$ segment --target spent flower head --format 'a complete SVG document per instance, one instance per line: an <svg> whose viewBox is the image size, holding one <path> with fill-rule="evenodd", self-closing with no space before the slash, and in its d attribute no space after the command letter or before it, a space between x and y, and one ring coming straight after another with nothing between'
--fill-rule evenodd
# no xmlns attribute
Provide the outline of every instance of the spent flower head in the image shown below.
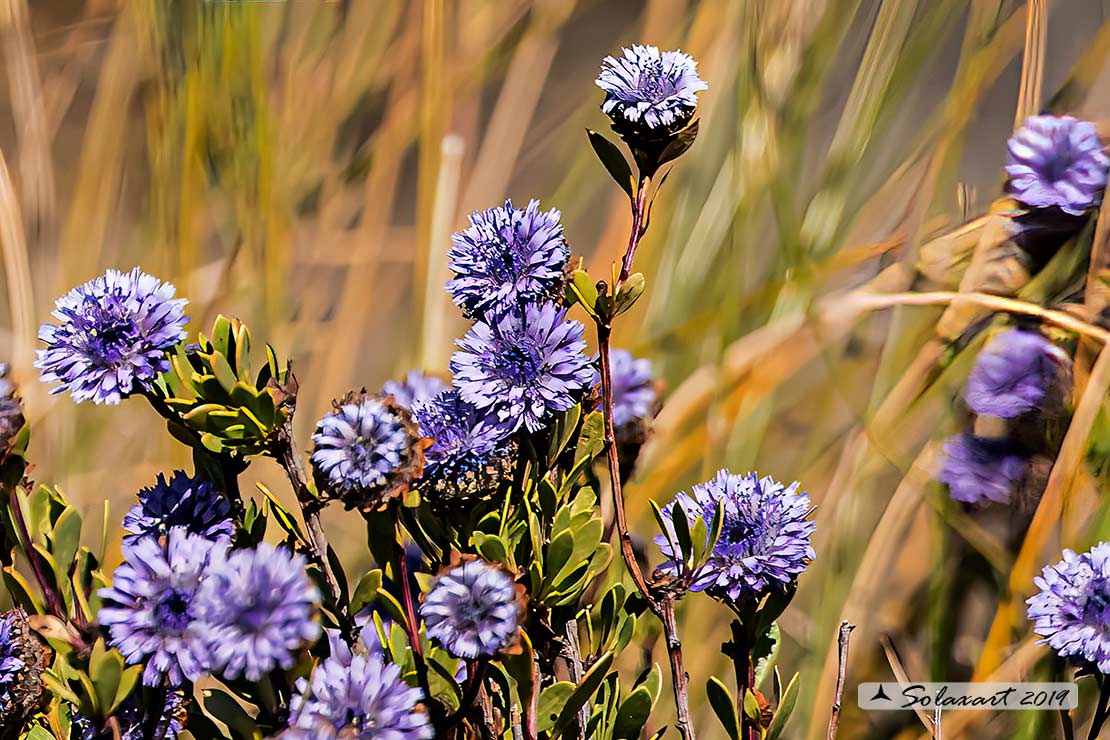
<svg viewBox="0 0 1110 740"><path fill-rule="evenodd" d="M140 538L165 536L171 528L178 527L211 540L230 537L234 534L231 507L227 499L219 493L211 482L196 479L179 470L173 472L169 479L163 474L158 475L155 485L138 491L138 503L133 505L123 520L123 529L130 534L124 536L124 546L129 547Z"/></svg>
<svg viewBox="0 0 1110 740"><path fill-rule="evenodd" d="M307 574L305 558L268 543L262 543L250 550L218 551L194 598L194 609L211 670L232 679L242 676L251 681L257 681L275 668L290 669L296 655L303 647L319 638L321 629L316 617L320 593Z"/></svg>
<svg viewBox="0 0 1110 740"><path fill-rule="evenodd" d="M149 686L160 686L164 679L172 686L180 686L185 679L194 680L209 667L209 659L196 623L196 596L213 559L226 551L228 541L214 542L179 527L173 527L163 541L153 538L141 538L125 551L125 560L114 573L112 587L99 590L99 595L107 604L99 610L98 619L109 632L109 644L119 650L129 664L145 664L143 682Z"/></svg>
<svg viewBox="0 0 1110 740"><path fill-rule="evenodd" d="M710 480L692 487L690 494L681 493L663 509L665 520L670 520L675 506L681 506L691 524L700 518L708 523L714 519L718 506L723 506L722 528L718 541L690 585L692 591L702 591L731 604L754 601L771 590L787 590L815 556L810 540L815 524L808 518L813 509L807 495L800 491L798 482L785 486L768 476L761 478L754 472L742 476L722 469ZM669 531L669 536L659 535L654 539L667 559L660 568L663 573L680 575L682 554L674 548L675 534Z"/></svg>
<svg viewBox="0 0 1110 740"><path fill-rule="evenodd" d="M457 344L458 348L451 360L455 386L463 398L481 411L493 414L513 432L522 427L537 432L548 422L552 414L569 409L579 401L582 394L596 382L597 374L590 360L585 354L584 327L578 322L565 319L565 311L552 304L530 306L487 322L479 321Z"/></svg>
<svg viewBox="0 0 1110 740"><path fill-rule="evenodd" d="M606 57L596 83L607 94L601 108L613 121L618 130L629 127L651 131L680 128L690 119L697 107L697 93L707 89L708 85L698 76L696 61L689 55L677 50L661 52L657 47L648 45L634 45L630 48L623 48L620 56Z"/></svg>
<svg viewBox="0 0 1110 740"><path fill-rule="evenodd" d="M41 676L50 664L50 653L34 634L24 611L20 607L0 615L0 729L9 728L16 737L29 719L43 709L47 701Z"/></svg>
<svg viewBox="0 0 1110 740"><path fill-rule="evenodd" d="M74 289L57 300L53 315L59 323L47 323L40 328L38 337L47 347L39 351L36 364L44 381L58 383L51 393L69 392L76 402L90 400L98 404L116 404L123 398L147 388L156 377L171 368L165 352L185 338L184 326L188 320L184 313L185 300L176 298L174 286L145 273L137 267L126 273L112 270Z"/></svg>
<svg viewBox="0 0 1110 740"><path fill-rule="evenodd" d="M1102 674L1110 674L1110 543L1102 542L1083 554L1064 549L1062 562L1044 567L1041 575L1033 579L1039 592L1027 600L1029 619L1034 620L1034 632L1060 656L1080 666L1091 668Z"/></svg>
<svg viewBox="0 0 1110 740"><path fill-rule="evenodd" d="M1028 468L1028 459L1008 440L982 437L966 433L962 433L947 440L944 445L944 458L939 477L940 482L948 486L950 494L953 500L984 507L992 503L1008 504L1025 476Z"/></svg>
<svg viewBox="0 0 1110 740"><path fill-rule="evenodd" d="M423 468L425 446L408 411L380 397L363 393L351 393L342 400L336 402L334 410L319 421L313 437L315 446L311 459L322 489L336 492L350 506L378 508L395 496L403 494Z"/></svg>
<svg viewBox="0 0 1110 740"><path fill-rule="evenodd" d="M1093 124L1070 116L1037 115L1027 119L1008 141L1008 158L1006 169L1010 179L1009 188L1015 199L1027 206L1035 208L1058 208L1067 214L1078 215L1101 202L1110 169L1110 163Z"/></svg>
<svg viewBox="0 0 1110 740"><path fill-rule="evenodd" d="M436 579L420 608L429 638L435 640L450 654L458 658L471 659L494 656L516 644L523 607L522 590L518 589L512 577L499 568L480 559L471 558L452 566Z"/></svg>
<svg viewBox="0 0 1110 740"><path fill-rule="evenodd" d="M453 299L469 316L480 319L494 313L500 314L529 304L562 298L565 270L570 253L563 236L558 210L541 211L538 201L532 199L524 209L515 208L509 199L504 205L469 214L470 227L453 235L453 248L448 252L449 267L456 274L446 285Z"/></svg>
<svg viewBox="0 0 1110 740"><path fill-rule="evenodd" d="M495 487L503 472L506 455L511 443L507 438L509 426L490 415L478 411L476 407L463 399L457 389L446 390L429 400L416 403L412 412L423 436L432 440L432 444L426 451L426 464L422 480L440 493L455 492L462 499Z"/></svg>
<svg viewBox="0 0 1110 740"><path fill-rule="evenodd" d="M968 405L975 413L1005 418L1014 418L1041 408L1050 390L1070 361L1067 355L1047 338L1038 332L1015 328L997 335L977 358L964 391L964 397Z"/></svg>

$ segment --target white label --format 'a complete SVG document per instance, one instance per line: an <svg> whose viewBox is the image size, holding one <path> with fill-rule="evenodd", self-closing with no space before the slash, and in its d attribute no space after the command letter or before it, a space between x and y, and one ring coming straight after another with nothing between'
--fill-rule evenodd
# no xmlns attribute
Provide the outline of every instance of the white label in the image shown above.
<svg viewBox="0 0 1110 740"><path fill-rule="evenodd" d="M858 685L858 705L863 710L926 710L930 712L968 710L1022 710L1075 709L1078 705L1078 687L1073 683L963 683L929 682L900 684L896 682L869 682Z"/></svg>

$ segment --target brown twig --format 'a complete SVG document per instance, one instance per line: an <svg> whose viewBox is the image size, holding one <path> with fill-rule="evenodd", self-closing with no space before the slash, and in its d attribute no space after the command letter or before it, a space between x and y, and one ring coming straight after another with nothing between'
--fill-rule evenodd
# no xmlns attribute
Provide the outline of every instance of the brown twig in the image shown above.
<svg viewBox="0 0 1110 740"><path fill-rule="evenodd" d="M855 629L855 625L842 620L838 634L838 671L834 697L828 729L827 740L835 740L838 731L843 692L846 678L849 642L851 632Z"/></svg>
<svg viewBox="0 0 1110 740"><path fill-rule="evenodd" d="M564 655L566 659L570 676L573 682L577 684L581 682L584 675L584 669L582 661L578 633L578 624L575 619L571 619L566 622L564 629ZM577 715L577 726L575 730L575 737L579 740L585 740L585 734L590 714L588 705L584 704L579 709Z"/></svg>
<svg viewBox="0 0 1110 740"><path fill-rule="evenodd" d="M404 627L413 655L418 684L429 702L429 709L433 723L438 728L443 728L444 719L439 703L432 698L428 670L420 637L419 622L416 615L415 600L412 593L411 580L404 551L400 550L397 558L396 573L402 596L402 606L406 617Z"/></svg>
<svg viewBox="0 0 1110 740"><path fill-rule="evenodd" d="M346 607L342 602L340 584L328 557L329 545L320 517L321 503L308 484L308 478L300 455L295 446L292 427L293 416L290 412L283 425L277 432L271 445L272 453L286 473L293 488L305 522L308 539L309 557L321 569L337 612L337 616L345 638L349 643L353 633Z"/></svg>
<svg viewBox="0 0 1110 740"><path fill-rule="evenodd" d="M662 621L672 676L672 684L676 707L678 728L682 737L688 740L695 740L695 732L689 709L688 686L689 677L684 668L681 640L678 635L673 598L665 595L660 604L660 617Z"/></svg>
<svg viewBox="0 0 1110 740"><path fill-rule="evenodd" d="M637 188L635 197L632 201L632 215L633 221L628 244L622 261L622 265L617 286L613 287L614 295L620 284L627 280L630 275L637 247L646 231L647 225L645 209L647 187L649 182L648 178L641 178Z"/></svg>

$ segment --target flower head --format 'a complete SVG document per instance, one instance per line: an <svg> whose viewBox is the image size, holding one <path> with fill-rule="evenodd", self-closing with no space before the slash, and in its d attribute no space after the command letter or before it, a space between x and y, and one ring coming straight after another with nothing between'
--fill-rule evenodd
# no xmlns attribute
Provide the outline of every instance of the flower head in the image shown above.
<svg viewBox="0 0 1110 740"><path fill-rule="evenodd" d="M531 431L541 430L551 413L565 411L577 403L580 395L596 381L596 373L591 362L584 354L583 326L578 322L565 320L565 311L551 304L528 305L524 311L507 314L489 323L479 322L459 341L451 362L455 385L464 399L482 411L491 413L511 431L524 427Z"/></svg>
<svg viewBox="0 0 1110 740"><path fill-rule="evenodd" d="M0 453L4 452L13 436L24 426L24 420L22 404L15 385L9 378L9 369L7 364L0 362Z"/></svg>
<svg viewBox="0 0 1110 740"><path fill-rule="evenodd" d="M48 652L33 634L24 612L20 608L0 615L0 727L12 729L15 737L29 718L37 713L46 699L41 676L48 666Z"/></svg>
<svg viewBox="0 0 1110 740"><path fill-rule="evenodd" d="M950 495L957 501L983 506L993 503L1008 504L1027 470L1027 461L1008 440L981 437L964 433L951 438L944 444L944 462L938 479L949 487Z"/></svg>
<svg viewBox="0 0 1110 740"><path fill-rule="evenodd" d="M196 626L196 596L212 560L226 552L227 541L216 543L177 526L169 530L164 542L154 538L141 538L125 551L125 562L115 571L112 588L100 589L99 595L108 603L99 611L98 619L109 631L109 644L119 649L129 664L145 664L143 679L147 686L159 686L164 678L173 686L181 685L185 678L194 679L207 669L207 657L199 639L201 631Z"/></svg>
<svg viewBox="0 0 1110 740"><path fill-rule="evenodd" d="M1040 333L1021 329L1012 329L996 337L977 358L965 388L964 395L967 404L975 413L1007 418L1014 418L1040 408L1049 390L1069 361L1065 353Z"/></svg>
<svg viewBox="0 0 1110 740"><path fill-rule="evenodd" d="M606 57L596 84L607 94L601 109L614 121L616 127L626 126L643 127L650 130L678 128L691 117L697 106L697 93L709 87L697 74L697 62L689 55L677 50L662 52L655 46L635 45L624 49L619 57Z"/></svg>
<svg viewBox="0 0 1110 740"><path fill-rule="evenodd" d="M354 653L344 648L318 664L309 679L297 681L300 694L293 697L288 729L279 736L283 740L428 740L435 735L432 726L418 706L424 697L420 689L408 686L404 681L399 667L386 661L381 650L371 645L368 654Z"/></svg>
<svg viewBox="0 0 1110 740"><path fill-rule="evenodd" d="M414 408L414 417L423 435L433 440L426 453L425 481L455 486L465 477L472 478L475 484L490 483L498 479L501 466L499 462L510 443L506 440L507 425L479 412L473 405L462 399L459 391L453 389L442 392L430 400L417 403Z"/></svg>
<svg viewBox="0 0 1110 740"><path fill-rule="evenodd" d="M493 656L514 644L517 638L523 605L521 595L511 577L498 568L480 559L468 559L452 567L437 578L420 608L430 638L440 643L448 653L458 658L472 659Z"/></svg>
<svg viewBox="0 0 1110 740"><path fill-rule="evenodd" d="M446 383L436 376L426 375L418 370L411 370L403 382L390 380L383 384L381 396L391 396L394 404L411 412L415 403L433 398L448 387Z"/></svg>
<svg viewBox="0 0 1110 740"><path fill-rule="evenodd" d="M1040 208L1058 207L1065 213L1076 215L1101 202L1102 192L1106 187L1110 160L1104 151L1093 124L1067 116L1038 115L1028 118L1022 126L1009 140L1006 170L1010 178L1009 187L1016 200L1029 207Z"/></svg>
<svg viewBox="0 0 1110 740"><path fill-rule="evenodd" d="M316 616L320 594L306 572L306 558L262 542L255 549L217 552L209 571L196 592L194 608L210 663L209 669L232 679L245 676L247 680L256 681L277 667L287 669L292 666L296 652L319 637L321 632Z"/></svg>
<svg viewBox="0 0 1110 740"><path fill-rule="evenodd" d="M158 475L155 485L141 490L138 494L138 501L124 518L123 527L130 534L124 538L124 546L129 546L139 539L147 537L163 537L172 527L180 527L191 533L213 540L232 537L234 530L230 505L225 497L216 491L212 483L192 478L182 471L175 471L169 480L162 474Z"/></svg>
<svg viewBox="0 0 1110 740"><path fill-rule="evenodd" d="M539 211L539 201L531 200L524 210L515 208L508 199L503 206L475 212L469 216L470 227L453 235L453 248L448 252L449 267L456 275L446 286L454 301L472 317L481 318L493 312L502 313L526 304L560 298L564 281L564 269L570 256L557 210Z"/></svg>
<svg viewBox="0 0 1110 740"><path fill-rule="evenodd" d="M667 520L676 504L682 507L691 523L702 517L707 523L714 518L718 505L723 505L723 522L720 536L706 563L691 584L691 590L700 591L732 603L755 599L769 590L788 588L815 556L810 541L815 524L808 518L812 510L810 500L796 482L785 486L769 477L759 478L756 472L740 475L721 469L713 479L692 487L690 494L682 493L662 510ZM657 536L656 540L667 559L660 571L678 575L681 556L672 546L672 537Z"/></svg>
<svg viewBox="0 0 1110 740"><path fill-rule="evenodd" d="M403 493L422 470L424 446L409 412L379 397L359 393L350 395L335 404L335 409L319 421L313 437L315 448L311 458L322 489L334 490L350 505L378 507L392 497Z"/></svg>
<svg viewBox="0 0 1110 740"><path fill-rule="evenodd" d="M638 359L624 349L613 349L610 353L613 401L613 423L615 427L623 427L645 419L652 415L657 396L654 381L651 362L646 359Z"/></svg>
<svg viewBox="0 0 1110 740"><path fill-rule="evenodd" d="M1027 600L1029 619L1034 620L1034 631L1059 655L1079 665L1092 667L1102 674L1110 674L1110 543L1103 542L1082 555L1064 549L1062 562L1044 568L1041 575L1033 580L1040 592Z"/></svg>
<svg viewBox="0 0 1110 740"><path fill-rule="evenodd" d="M170 369L165 351L185 338L184 326L188 320L183 311L186 300L174 298L175 287L135 268L127 273L112 270L76 288L57 300L53 315L60 323L42 325L38 337L47 347L39 351L36 364L44 381L60 383L51 393L69 391L75 402L90 400L99 404L113 404L145 387L160 374Z"/></svg>

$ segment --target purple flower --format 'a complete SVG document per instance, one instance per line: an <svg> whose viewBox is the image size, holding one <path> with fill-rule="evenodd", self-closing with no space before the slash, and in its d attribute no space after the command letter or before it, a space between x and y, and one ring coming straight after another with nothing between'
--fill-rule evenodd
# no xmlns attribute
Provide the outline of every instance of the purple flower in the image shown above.
<svg viewBox="0 0 1110 740"><path fill-rule="evenodd" d="M591 362L584 354L583 326L578 322L565 320L565 312L550 303L539 306L530 305L522 312L507 314L492 323L479 322L459 341L451 362L455 385L463 398L481 411L493 414L512 431L524 427L530 431L541 430L551 413L567 410L579 401L579 396L596 381L596 373Z"/></svg>
<svg viewBox="0 0 1110 740"><path fill-rule="evenodd" d="M421 690L404 683L400 667L386 661L382 651L375 645L370 645L368 654L353 654L345 646L317 665L309 680L301 679L296 683L301 694L294 696L290 704L289 728L279 736L283 740L428 740L435 735L432 726L418 706L424 697Z"/></svg>
<svg viewBox="0 0 1110 740"><path fill-rule="evenodd" d="M1025 475L1027 461L1007 440L986 438L964 433L951 438L944 444L944 461L939 477L940 481L949 487L951 497L958 501L983 506L993 503L1008 504L1017 486Z"/></svg>
<svg viewBox="0 0 1110 740"><path fill-rule="evenodd" d="M39 351L36 363L43 381L60 383L51 393L69 392L76 402L91 400L98 404L116 404L123 398L146 387L161 373L168 371L170 366L164 352L185 338L184 299L175 299L175 287L135 268L128 273L112 270L76 288L57 300L53 315L60 323L42 325L38 337L48 348Z"/></svg>
<svg viewBox="0 0 1110 740"><path fill-rule="evenodd" d="M307 575L305 558L262 542L253 550L217 551L208 572L196 592L194 607L201 639L207 652L210 670L232 679L245 676L247 680L256 681L277 667L288 669L293 665L296 652L319 637L321 632L316 616L320 593Z"/></svg>
<svg viewBox="0 0 1110 740"><path fill-rule="evenodd" d="M192 478L182 471L175 471L169 480L162 474L158 475L155 485L141 490L138 495L139 500L130 510L123 520L123 528L131 534L124 537L124 547L131 547L138 539L150 537L158 538L164 536L172 527L180 527L193 534L197 534L208 539L230 538L234 532L230 505L226 499L216 491L212 483Z"/></svg>
<svg viewBox="0 0 1110 740"><path fill-rule="evenodd" d="M164 678L173 686L181 685L185 678L193 680L207 669L207 657L198 638L202 635L196 624L196 595L212 560L224 554L227 542L215 543L176 526L168 532L164 544L155 538L140 538L125 553L126 561L114 572L112 588L100 589L99 595L108 603L100 609L98 619L109 631L109 644L119 649L129 664L145 664L143 680L147 686L160 686Z"/></svg>
<svg viewBox="0 0 1110 740"><path fill-rule="evenodd" d="M461 398L459 391L453 389L444 391L432 399L416 403L413 410L415 420L418 424L422 435L432 439L433 443L426 452L427 463L425 472L428 477L452 477L461 473L479 468L487 463L504 448L507 427L496 420L480 414L475 407Z"/></svg>
<svg viewBox="0 0 1110 740"><path fill-rule="evenodd" d="M1110 674L1110 543L1102 542L1088 552L1078 555L1070 550L1063 550L1063 561L1044 568L1041 576L1033 578L1040 592L1027 600L1029 619L1034 620L1034 632L1059 655L1081 666L1089 666L1104 674Z"/></svg>
<svg viewBox="0 0 1110 740"><path fill-rule="evenodd" d="M719 502L723 502L723 521L721 534L705 565L696 575L691 585L692 591L704 591L712 596L733 603L755 599L769 590L788 588L815 556L810 540L815 524L808 518L813 509L809 499L796 482L786 487L769 477L759 478L757 473L738 475L722 469L713 479L692 487L691 494L681 493L662 510L668 521L674 506L680 504L691 524L701 517L707 524L713 520ZM667 559L659 569L666 574L679 575L681 555L673 548L674 532L669 537L660 535L654 539Z"/></svg>
<svg viewBox="0 0 1110 740"><path fill-rule="evenodd" d="M319 421L314 435L315 447L311 459L321 488L337 492L350 506L379 507L395 495L403 493L422 470L424 457L418 430L408 411L379 397L357 392L335 404L335 410Z"/></svg>
<svg viewBox="0 0 1110 740"><path fill-rule="evenodd" d="M1008 141L1008 158L1006 170L1010 178L1009 188L1015 199L1027 206L1035 208L1057 207L1066 213L1076 215L1101 202L1102 192L1106 187L1110 160L1104 151L1093 124L1067 116L1038 115L1028 118L1023 125Z"/></svg>
<svg viewBox="0 0 1110 740"><path fill-rule="evenodd" d="M394 404L411 411L415 403L432 399L441 392L447 389L448 385L438 377L424 374L418 370L411 370L403 382L390 380L384 384L381 392L381 396L392 396Z"/></svg>
<svg viewBox="0 0 1110 740"><path fill-rule="evenodd" d="M571 253L565 242L559 211L540 212L538 200L531 200L525 210L516 209L508 199L503 206L475 212L469 216L470 227L453 235L453 246L448 254L449 266L456 276L445 285L454 301L471 316L480 319L494 312L503 313L523 305L561 298L565 267Z"/></svg>
<svg viewBox="0 0 1110 740"><path fill-rule="evenodd" d="M18 690L20 679L27 662L23 659L24 651L18 638L14 623L15 619L15 613L8 613L0 617L0 716L6 714L13 702L13 692Z"/></svg>
<svg viewBox="0 0 1110 740"><path fill-rule="evenodd" d="M429 638L438 641L447 652L458 658L473 659L480 657L491 657L514 644L517 638L522 605L515 583L508 574L483 560L469 559L455 566L437 578L419 610L424 620Z"/></svg>
<svg viewBox="0 0 1110 740"><path fill-rule="evenodd" d="M607 93L601 109L619 126L630 124L637 126L641 124L648 129L676 128L691 117L697 106L697 93L709 87L697 74L697 62L690 56L677 50L662 52L655 46L634 45L630 48L623 48L621 57L606 57L596 84Z"/></svg>
<svg viewBox="0 0 1110 740"><path fill-rule="evenodd" d="M1065 353L1040 333L1019 329L1011 329L996 337L977 358L964 391L965 401L974 412L1003 418L1015 418L1040 407L1049 389L1069 360Z"/></svg>
<svg viewBox="0 0 1110 740"><path fill-rule="evenodd" d="M9 379L9 368L7 364L0 362L0 455L6 450L12 438L24 426L24 419L22 405L15 386Z"/></svg>
<svg viewBox="0 0 1110 740"><path fill-rule="evenodd" d="M610 353L613 401L613 422L615 427L622 427L645 419L652 415L657 398L653 377L652 366L649 360L636 358L628 351L621 349L612 349Z"/></svg>

